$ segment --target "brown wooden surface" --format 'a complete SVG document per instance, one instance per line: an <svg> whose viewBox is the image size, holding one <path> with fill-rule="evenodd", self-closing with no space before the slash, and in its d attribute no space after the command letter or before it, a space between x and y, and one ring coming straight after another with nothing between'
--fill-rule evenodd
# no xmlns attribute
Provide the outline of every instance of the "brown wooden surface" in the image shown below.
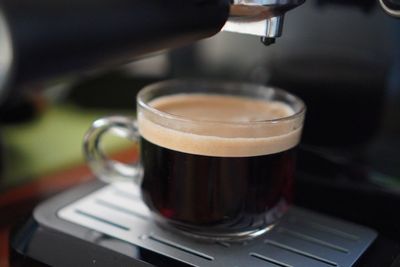
<svg viewBox="0 0 400 267"><path fill-rule="evenodd" d="M41 201L53 195L71 187L90 181L94 179L88 167L82 164L82 165L74 167L70 169L61 171L53 174L40 177L32 182L9 190L0 195L0 267L9 267L9 233L14 224L29 215L34 207ZM125 162L134 162L137 158L136 149L132 148L119 152L112 156L113 159Z"/></svg>

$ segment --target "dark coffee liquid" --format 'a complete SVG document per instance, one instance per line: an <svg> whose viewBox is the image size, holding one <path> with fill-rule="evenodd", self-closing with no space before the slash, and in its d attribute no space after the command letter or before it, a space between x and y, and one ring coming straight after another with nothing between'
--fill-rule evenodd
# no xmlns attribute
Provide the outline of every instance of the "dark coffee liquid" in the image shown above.
<svg viewBox="0 0 400 267"><path fill-rule="evenodd" d="M243 97L206 94L180 94L157 98L149 103L155 108L168 114L173 114L186 119L172 122L168 120L154 121L154 117L147 117L146 113L139 113L138 120L141 137L141 157L144 173L142 188L143 199L159 220L169 222L189 232L203 235L240 234L246 232L255 232L272 224L285 210L290 200L295 158L295 148L299 141L301 129L290 121L268 123L264 121L292 115L293 111L289 106L281 102L252 99Z"/></svg>
<svg viewBox="0 0 400 267"><path fill-rule="evenodd" d="M244 228L253 229L273 222L284 210L291 197L291 192L295 161L295 148L278 153L260 156L244 157L219 157L190 154L171 150L152 143L141 137L141 159L145 171L142 187L143 199L153 212L160 214L164 217L183 226L187 223L191 227L206 227L209 231L222 229L228 231L243 230Z"/></svg>

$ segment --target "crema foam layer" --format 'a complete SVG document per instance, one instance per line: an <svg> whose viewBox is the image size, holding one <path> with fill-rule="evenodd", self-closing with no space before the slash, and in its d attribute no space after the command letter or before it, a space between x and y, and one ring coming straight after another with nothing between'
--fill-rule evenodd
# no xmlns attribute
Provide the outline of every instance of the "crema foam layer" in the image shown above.
<svg viewBox="0 0 400 267"><path fill-rule="evenodd" d="M223 157L243 157L273 154L287 150L295 146L299 143L302 128L299 123L294 120L286 120L275 123L262 122L287 117L294 114L293 108L282 102L259 100L242 97L211 94L177 94L175 95L161 97L151 101L149 105L160 111L180 117L185 120L177 120L151 115L146 115L146 111L140 111L138 118L139 130L142 137L155 144L172 150L199 155ZM187 121L194 120L194 122Z"/></svg>

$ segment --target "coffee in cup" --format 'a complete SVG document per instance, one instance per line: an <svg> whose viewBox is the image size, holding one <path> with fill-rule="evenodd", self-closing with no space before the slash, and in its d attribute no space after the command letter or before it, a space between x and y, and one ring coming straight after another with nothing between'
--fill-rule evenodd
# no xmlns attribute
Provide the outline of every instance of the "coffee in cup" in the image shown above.
<svg viewBox="0 0 400 267"><path fill-rule="evenodd" d="M146 87L138 95L138 111L137 122L131 119L122 117L112 117L101 120L111 120L106 123L95 123L86 138L86 152L88 160L96 174L103 179L112 180L117 176L136 177L135 181L141 186L142 199L149 208L154 218L160 225L195 237L220 240L241 240L260 235L269 229L286 211L291 201L295 164L296 148L300 141L305 109L301 100L285 91L252 84L184 81L168 81ZM115 131L140 143L140 162L131 168L108 160L97 146L87 146L94 139L98 145L100 136L111 129L120 129ZM101 155L93 156L97 150Z"/></svg>

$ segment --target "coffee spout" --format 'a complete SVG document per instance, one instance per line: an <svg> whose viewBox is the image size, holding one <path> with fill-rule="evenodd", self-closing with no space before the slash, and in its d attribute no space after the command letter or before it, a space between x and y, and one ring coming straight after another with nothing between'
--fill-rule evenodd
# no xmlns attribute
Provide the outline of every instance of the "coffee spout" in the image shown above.
<svg viewBox="0 0 400 267"><path fill-rule="evenodd" d="M262 40L266 40L264 44L268 45L274 43L274 39L282 35L284 16L287 11L296 7L304 3L306 0L231 0L230 15L228 20L222 30L227 31L260 36Z"/></svg>

